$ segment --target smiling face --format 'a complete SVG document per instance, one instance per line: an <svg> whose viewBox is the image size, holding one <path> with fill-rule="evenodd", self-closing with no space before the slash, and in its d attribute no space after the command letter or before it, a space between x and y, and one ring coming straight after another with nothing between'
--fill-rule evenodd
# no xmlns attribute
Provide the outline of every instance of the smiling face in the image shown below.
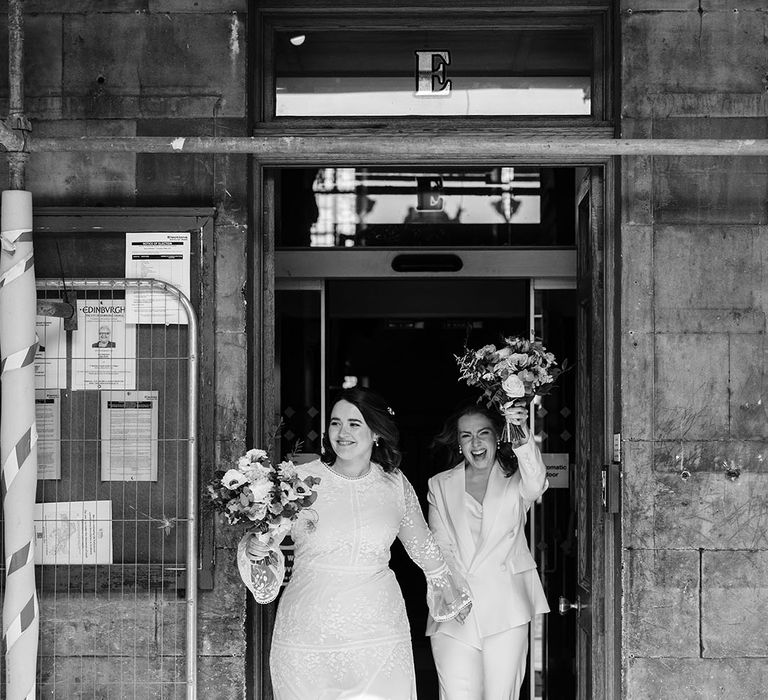
<svg viewBox="0 0 768 700"><path fill-rule="evenodd" d="M498 435L492 421L487 417L481 414L462 415L458 420L457 425L458 438L462 453L468 465L479 469L490 468L495 462Z"/></svg>
<svg viewBox="0 0 768 700"><path fill-rule="evenodd" d="M348 401L342 400L336 403L332 409L328 432L328 437L338 460L343 462L366 461L370 460L374 440L376 436L366 423L359 409Z"/></svg>

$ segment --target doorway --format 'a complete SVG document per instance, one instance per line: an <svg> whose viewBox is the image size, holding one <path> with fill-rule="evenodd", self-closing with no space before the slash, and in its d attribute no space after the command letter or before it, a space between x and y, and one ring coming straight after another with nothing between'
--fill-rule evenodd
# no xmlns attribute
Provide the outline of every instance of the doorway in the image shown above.
<svg viewBox="0 0 768 700"><path fill-rule="evenodd" d="M403 471L415 487L426 513L427 479L452 465L453 456L431 452L429 445L453 407L477 396L459 381L454 357L466 348L498 342L505 335L527 335L532 321L538 337L561 359L574 357L576 346L576 297L574 288L537 289L526 279L411 279L322 280L311 284L280 280L276 293L279 382L283 424L282 453L294 452L300 439L300 453L319 453L321 414L336 390L353 385L369 386L383 394L395 411L403 454ZM573 460L575 440L574 374L565 374L555 392L535 407L534 431L544 453L560 456L566 470L551 479L551 488L531 511L528 534L553 613L536 620L532 628L530 670L523 697L575 699L575 619L557 615L558 596L572 594L575 584L574 521L568 469ZM427 617L424 577L397 542L393 545L391 565L399 580L410 619L419 698L437 700L437 682L428 639L423 635ZM301 365L303 372L287 370ZM326 375L323 393L320 375Z"/></svg>
<svg viewBox="0 0 768 700"><path fill-rule="evenodd" d="M444 168L293 168L266 171L266 189L276 201L269 226L274 232L274 369L269 375L274 411L282 422L280 453L318 454L329 398L337 389L357 383L382 392L396 411L404 455L403 469L425 504L427 478L446 467L428 446L452 408L470 395L459 381L454 356L469 347L499 342L501 335L535 335L559 358L577 367L561 377L556 391L534 406L531 420L541 448L553 464L549 490L529 515L528 536L552 611L531 625L528 677L521 697L586 700L584 672L590 676L601 668L600 662L585 668L579 660L592 656L595 638L582 634L593 625L588 602L581 609L558 614L560 600L574 601L583 595L583 567L600 563L584 555L602 543L592 540L594 525L582 516L595 511L593 492L585 488L581 465L602 464L602 458L582 459L597 443L586 444L580 427L595 416L580 419L577 386L589 388L597 354L584 351L595 339L584 337L582 290L592 286L577 283L578 241L586 240L581 254L600 257L596 242L602 235L602 182L590 168ZM395 543L391 563L401 585L409 614L420 699L437 698L437 682L428 641L423 634L426 616L423 576ZM262 697L269 698L267 661L271 613L261 613L254 658L261 675ZM407 206L429 204L430 188L447 216L415 216ZM600 196L584 198L596 181Z"/></svg>

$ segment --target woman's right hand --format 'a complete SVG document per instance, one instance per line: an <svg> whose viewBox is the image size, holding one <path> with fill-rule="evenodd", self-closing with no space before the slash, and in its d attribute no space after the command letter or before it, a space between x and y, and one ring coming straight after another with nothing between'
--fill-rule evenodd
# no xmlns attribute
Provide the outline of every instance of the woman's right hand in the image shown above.
<svg viewBox="0 0 768 700"><path fill-rule="evenodd" d="M268 543L261 542L256 534L252 534L250 537L246 546L246 553L253 562L257 562L267 558L271 550L271 548Z"/></svg>

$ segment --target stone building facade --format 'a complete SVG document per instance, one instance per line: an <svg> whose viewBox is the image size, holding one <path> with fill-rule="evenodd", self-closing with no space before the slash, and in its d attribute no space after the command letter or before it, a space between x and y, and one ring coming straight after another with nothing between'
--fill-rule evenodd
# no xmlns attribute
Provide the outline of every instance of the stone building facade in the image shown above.
<svg viewBox="0 0 768 700"><path fill-rule="evenodd" d="M615 618L601 654L607 660L591 684L594 698L760 698L768 681L765 574L768 567L765 509L768 420L765 407L768 232L768 162L761 157L628 156L616 160L605 198L613 206L614 296L605 300L615 333L615 432L621 435L621 497L614 535L616 578L612 591ZM56 3L26 0L25 105L33 126L32 137L251 136L255 110L251 79L256 71L252 4L245 0L62 0ZM36 207L207 207L215 209L213 267L208 271L215 315L205 348L216 371L201 397L213 410L209 453L215 464L231 461L261 434L260 402L252 394L253 345L262 326L257 277L261 214L250 156L241 154L34 153L26 171ZM577 9L603 10L610 36L615 107L606 124L617 138L766 139L768 126L767 5L759 0L738 4L728 0L622 0L618 3L582 2ZM218 533L213 588L199 592L198 697L207 698L260 697L258 627L267 618L251 609L232 562L234 542L226 533ZM42 640L40 697L83 697L86 674L95 697L114 697L131 652L105 644L102 658L69 659L66 649L51 650ZM134 607L106 606L105 595L77 605L55 607L42 592L41 619L73 639L109 637L115 618L135 613ZM477 13L574 12L574 4L479 0ZM353 15L368 9L365 2L345 1L331 9ZM135 628L152 630L158 607L147 607ZM145 669L161 688L164 680L160 663ZM436 13L454 5L429 0L422 9ZM6 31L1 30L0 56L7 52ZM7 93L7 77L0 74L0 90ZM152 649L152 633L141 641Z"/></svg>

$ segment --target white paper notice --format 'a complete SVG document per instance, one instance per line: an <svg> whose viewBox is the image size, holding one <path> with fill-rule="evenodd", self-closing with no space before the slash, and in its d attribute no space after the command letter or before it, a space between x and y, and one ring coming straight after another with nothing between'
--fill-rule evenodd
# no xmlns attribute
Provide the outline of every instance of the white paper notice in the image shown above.
<svg viewBox="0 0 768 700"><path fill-rule="evenodd" d="M132 325L126 325L124 299L106 299L80 300L78 302L78 330L73 332L72 345L72 389L134 389L136 382L136 328Z"/></svg>
<svg viewBox="0 0 768 700"><path fill-rule="evenodd" d="M66 355L66 338L63 326L63 319L59 317L48 317L36 316L36 331L38 338L38 345L34 362L35 384L37 389L67 388Z"/></svg>
<svg viewBox="0 0 768 700"><path fill-rule="evenodd" d="M158 449L158 391L106 391L101 393L101 480L106 481L157 481Z"/></svg>
<svg viewBox="0 0 768 700"><path fill-rule="evenodd" d="M56 389L46 390L37 389L35 393L35 406L36 424L38 436L37 450L38 460L38 479L61 479L61 425L60 402L60 390Z"/></svg>
<svg viewBox="0 0 768 700"><path fill-rule="evenodd" d="M106 501L59 502L35 504L34 511L35 546L35 564L75 565L80 564L113 564L112 531L112 502Z"/></svg>
<svg viewBox="0 0 768 700"><path fill-rule="evenodd" d="M569 453L542 453L542 458L546 467L546 476L549 484L549 488L569 488Z"/></svg>
<svg viewBox="0 0 768 700"><path fill-rule="evenodd" d="M166 282L178 288L186 297L190 297L191 236L189 232L159 233L128 233L126 235L125 278L151 278ZM168 324L187 324L186 314L182 309L175 297L160 290L136 290L128 289L126 293L127 323Z"/></svg>

